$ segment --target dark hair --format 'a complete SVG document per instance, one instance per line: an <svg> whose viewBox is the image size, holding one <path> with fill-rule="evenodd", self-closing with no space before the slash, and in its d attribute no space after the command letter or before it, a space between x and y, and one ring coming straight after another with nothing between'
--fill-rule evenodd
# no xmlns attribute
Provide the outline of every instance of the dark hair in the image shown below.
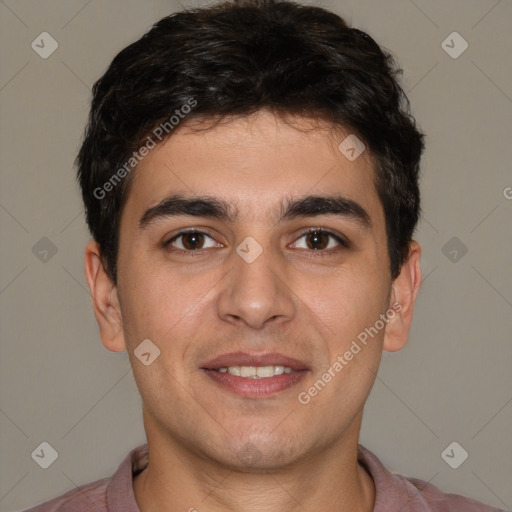
<svg viewBox="0 0 512 512"><path fill-rule="evenodd" d="M94 84L92 106L84 140L77 157L78 177L82 191L89 229L100 247L104 265L110 277L117 283L117 257L121 212L128 194L132 175L129 171L136 166L140 148L151 141L155 144L169 137L180 113L189 112L185 118L221 120L231 116L245 116L267 108L279 115L296 115L329 121L357 135L366 145L375 162L375 184L385 212L391 275L396 278L406 257L420 212L418 178L424 136L417 128L409 109L409 101L396 79L401 72L390 53L384 50L366 33L348 26L342 18L322 8L275 0L235 0L207 8L186 10L161 19L140 39L122 50L114 59L105 74Z"/></svg>

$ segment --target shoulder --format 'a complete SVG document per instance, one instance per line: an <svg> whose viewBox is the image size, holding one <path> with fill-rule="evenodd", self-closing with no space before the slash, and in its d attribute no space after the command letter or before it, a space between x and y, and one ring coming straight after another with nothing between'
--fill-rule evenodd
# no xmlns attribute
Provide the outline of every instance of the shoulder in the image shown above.
<svg viewBox="0 0 512 512"><path fill-rule="evenodd" d="M362 445L358 445L358 461L368 472L374 481L376 494L374 512L386 512L390 510L399 510L403 512L504 512L503 509L495 508L468 497L443 491L429 482L420 479L402 475L397 472L393 472L386 468L376 455Z"/></svg>
<svg viewBox="0 0 512 512"><path fill-rule="evenodd" d="M453 493L445 492L430 483L420 479L394 474L393 476L405 490L407 495L413 497L417 497L414 501L421 504L424 508L405 508L404 512L407 511L414 512L417 510L428 512L504 512L503 509L499 509L485 504L481 502L468 497Z"/></svg>
<svg viewBox="0 0 512 512"><path fill-rule="evenodd" d="M105 512L123 510L137 510L133 489L133 475L145 469L148 463L148 447L146 443L131 450L121 463L113 476L101 479L78 487L56 498L38 505L22 512Z"/></svg>
<svg viewBox="0 0 512 512"><path fill-rule="evenodd" d="M106 489L111 478L109 477L83 485L49 501L45 502L23 512L88 512L92 510L99 512L107 512L106 493Z"/></svg>

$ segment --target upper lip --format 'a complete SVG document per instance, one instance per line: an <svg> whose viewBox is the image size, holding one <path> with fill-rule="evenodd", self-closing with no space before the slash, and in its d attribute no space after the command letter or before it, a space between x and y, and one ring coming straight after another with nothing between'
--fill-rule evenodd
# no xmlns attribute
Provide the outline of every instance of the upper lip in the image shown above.
<svg viewBox="0 0 512 512"><path fill-rule="evenodd" d="M233 366L284 366L296 371L308 369L307 365L299 360L279 353L267 353L258 355L241 352L234 352L221 355L205 363L201 367L204 369L214 369L225 368Z"/></svg>

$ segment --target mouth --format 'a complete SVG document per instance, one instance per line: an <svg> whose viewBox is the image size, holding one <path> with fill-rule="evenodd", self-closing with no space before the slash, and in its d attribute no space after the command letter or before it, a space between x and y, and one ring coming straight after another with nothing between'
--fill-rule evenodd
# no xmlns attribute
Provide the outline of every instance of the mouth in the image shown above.
<svg viewBox="0 0 512 512"><path fill-rule="evenodd" d="M298 383L305 375L310 370L306 364L294 358L275 353L257 356L245 353L238 352L220 356L204 364L200 369L219 386L240 396L256 398L266 397L283 391Z"/></svg>
<svg viewBox="0 0 512 512"><path fill-rule="evenodd" d="M286 374L290 374L294 372L291 368L280 365L273 366L236 366L222 367L214 370L223 373L228 373L232 375L244 378L259 379L271 378L278 375Z"/></svg>

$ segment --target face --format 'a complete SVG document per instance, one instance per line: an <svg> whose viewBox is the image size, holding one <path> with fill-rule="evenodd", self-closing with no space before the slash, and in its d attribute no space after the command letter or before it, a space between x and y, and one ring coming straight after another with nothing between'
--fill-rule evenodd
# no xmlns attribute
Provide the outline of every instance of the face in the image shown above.
<svg viewBox="0 0 512 512"><path fill-rule="evenodd" d="M136 172L121 219L117 288L112 289L121 332L113 335L102 334L103 342L111 350L127 349L144 406L144 420L149 442L157 440L232 467L268 468L289 463L358 436L364 403L373 385L386 337L398 329L400 341L407 337L396 307L396 283L391 282L384 214L374 183L373 163L367 151L352 162L337 148L347 135L311 122L298 118L292 126L263 111L245 120L235 120L200 133L184 127L144 157ZM237 376L255 371L234 366L274 367L260 370L260 379ZM152 340L143 345L147 366L135 355L142 340ZM216 361L221 356L235 353L245 353Z"/></svg>

